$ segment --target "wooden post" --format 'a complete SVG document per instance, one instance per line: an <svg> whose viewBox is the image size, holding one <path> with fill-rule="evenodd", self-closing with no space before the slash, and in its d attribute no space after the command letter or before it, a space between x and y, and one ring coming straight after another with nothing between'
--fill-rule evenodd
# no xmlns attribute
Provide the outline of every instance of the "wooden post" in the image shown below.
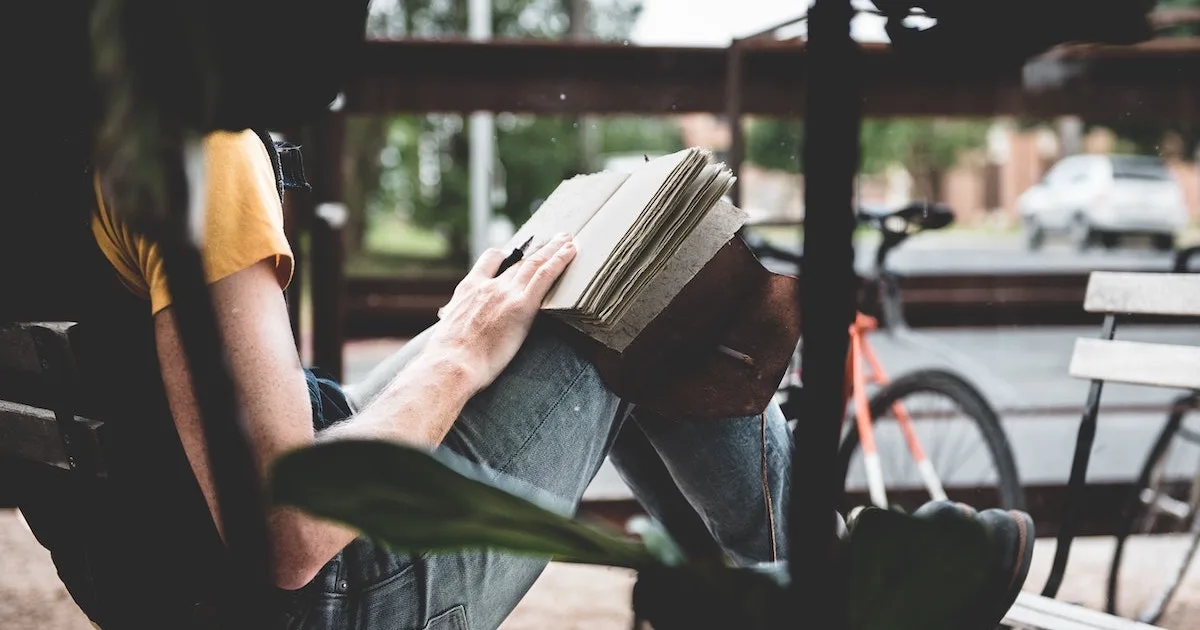
<svg viewBox="0 0 1200 630"><path fill-rule="evenodd" d="M305 152L306 164L314 164L311 180L313 188L309 256L312 365L320 367L338 379L342 378L342 351L344 338L343 317L345 302L343 287L344 261L343 227L346 219L343 204L344 156L344 113L331 112L312 125L306 139Z"/></svg>
<svg viewBox="0 0 1200 630"><path fill-rule="evenodd" d="M286 237L293 250L293 275L286 292L291 327L300 355L304 356L304 346L301 327L302 315L303 292L308 272L305 248L306 236L311 230L314 207L314 196L312 192L284 191L284 221ZM290 129L283 132L285 139L296 144L303 145L304 132L300 129Z"/></svg>
<svg viewBox="0 0 1200 630"><path fill-rule="evenodd" d="M327 202L317 206L311 234L312 278L313 365L323 370L336 380L341 381L344 376L343 359L344 335L343 311L344 297L343 253L342 230L347 218L347 210L344 204Z"/></svg>
<svg viewBox="0 0 1200 630"><path fill-rule="evenodd" d="M730 143L727 160L728 165L735 176L740 175L740 170L744 157L744 141L742 123L741 96L742 88L741 80L743 60L741 40L734 39L727 50L726 61L726 76L725 85L726 121L730 131ZM740 206L740 179L735 179L729 191L730 202L736 206Z"/></svg>
<svg viewBox="0 0 1200 630"><path fill-rule="evenodd" d="M849 329L856 309L852 238L856 220L852 208L855 176L858 169L861 115L860 81L861 59L859 48L850 35L850 21L855 12L849 0L816 0L809 13L809 44L810 57L802 154L805 170L804 284L801 293L802 330L802 371L805 380L804 419L794 430L794 452L788 527L791 582L794 619L832 620L823 625L833 629L846 626L845 607L836 558L837 542L834 517L845 482L836 472L837 451L845 405L845 364L849 346Z"/></svg>

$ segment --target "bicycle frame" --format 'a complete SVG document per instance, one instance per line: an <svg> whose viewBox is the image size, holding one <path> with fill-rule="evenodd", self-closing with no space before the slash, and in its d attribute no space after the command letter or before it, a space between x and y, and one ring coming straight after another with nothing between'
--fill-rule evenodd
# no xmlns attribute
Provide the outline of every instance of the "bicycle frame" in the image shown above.
<svg viewBox="0 0 1200 630"><path fill-rule="evenodd" d="M855 321L850 328L850 342L852 391L851 396L871 502L878 507L887 508L888 504L881 464L875 441L867 388L869 384L886 385L890 380L868 340L868 334L878 328L878 320L858 311ZM939 477L923 448L917 435L911 417L901 402L895 402L892 407L892 411L903 434L907 445L929 494L935 500L946 500L947 496Z"/></svg>
<svg viewBox="0 0 1200 630"><path fill-rule="evenodd" d="M932 337L920 333L910 328L904 314L902 293L900 287L900 278L888 268L886 260L889 253L906 239L906 238L885 238L876 252L874 275L865 278L874 288L879 310L884 322L880 329L896 340L937 357L992 393L995 398L1009 405L1019 405L1022 398L1009 382L975 359Z"/></svg>
<svg viewBox="0 0 1200 630"><path fill-rule="evenodd" d="M887 255L911 236L910 223L897 228L887 217L868 219L880 229L881 241L875 253L873 275L863 278L874 285L879 308L885 324L884 330L894 337L932 351L975 380L999 384L994 388L1003 391L1014 400L1018 399L1009 385L963 355L929 338L919 337L911 331L904 316L899 277L887 268ZM880 458L875 440L867 390L868 385L886 385L890 380L868 339L869 334L881 328L878 319L856 310L856 317L850 328L849 384L848 403L852 402L871 502L878 507L887 508L888 504ZM897 401L891 408L923 483L933 500L946 500L947 496L942 482L919 440L911 417L903 405ZM799 272L803 255L783 251L766 244L757 246L768 256L796 264ZM788 387L787 377L794 383L802 382L797 351L781 389ZM982 368L984 379L978 378Z"/></svg>

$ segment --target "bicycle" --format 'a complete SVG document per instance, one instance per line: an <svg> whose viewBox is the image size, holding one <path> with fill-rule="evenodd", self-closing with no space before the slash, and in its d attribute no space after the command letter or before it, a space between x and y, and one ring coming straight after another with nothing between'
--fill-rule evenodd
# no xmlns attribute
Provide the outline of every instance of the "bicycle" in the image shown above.
<svg viewBox="0 0 1200 630"><path fill-rule="evenodd" d="M1139 571L1136 578L1140 591L1145 592L1149 586L1151 598L1137 601L1136 613L1130 618L1153 625L1161 618L1200 549L1200 422L1188 424L1189 414L1200 413L1200 391L1180 396L1173 402L1167 420L1148 453L1125 509L1118 531L1107 584L1106 609L1109 614L1117 614L1122 569L1127 543L1132 535L1157 534L1182 535L1184 539L1183 553L1175 566L1165 566L1154 574L1164 577L1163 584L1147 585L1148 573ZM1200 245L1177 252L1173 268L1174 273L1186 273L1190 271L1188 264L1193 255L1200 261Z"/></svg>
<svg viewBox="0 0 1200 630"><path fill-rule="evenodd" d="M871 504L910 512L929 500L957 500L979 508L996 507L1024 509L1024 495L1012 450L997 413L976 385L956 370L937 368L919 369L891 380L868 338L877 330L914 337L905 321L898 276L887 267L887 256L911 236L923 231L941 229L953 223L953 212L945 205L913 203L891 212L859 210L858 223L880 232L881 241L874 258L874 272L864 279L867 291L861 292L855 320L850 329L849 373L851 380L848 412L838 456L840 470L847 487L854 487L856 470L863 472ZM984 445L987 457L970 459L971 468L949 467L937 456L939 449L928 448L934 438L943 438L962 428L977 434L973 446ZM803 386L799 366L802 339L777 392L777 400L791 423L799 421ZM802 276L803 253L780 248L743 230L747 243L759 258L793 265L797 274ZM920 411L913 399L927 394L950 401L958 411ZM884 456L891 449L907 450L907 456ZM876 307L883 321L866 313ZM930 427L929 419L940 423Z"/></svg>

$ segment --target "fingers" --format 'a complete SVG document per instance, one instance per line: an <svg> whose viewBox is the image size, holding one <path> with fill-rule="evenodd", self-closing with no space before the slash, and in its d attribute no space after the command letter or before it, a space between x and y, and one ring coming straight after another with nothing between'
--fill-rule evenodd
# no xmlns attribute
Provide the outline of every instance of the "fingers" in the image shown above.
<svg viewBox="0 0 1200 630"><path fill-rule="evenodd" d="M514 276L514 281L520 285L527 285L538 269L547 263L562 246L570 240L570 235L565 233L559 233L531 254L525 256L518 266L518 270Z"/></svg>
<svg viewBox="0 0 1200 630"><path fill-rule="evenodd" d="M494 248L489 248L483 252L468 274L470 276L480 277L489 279L495 277L496 273L505 257L504 251Z"/></svg>
<svg viewBox="0 0 1200 630"><path fill-rule="evenodd" d="M526 290L528 294L540 303L548 293L553 285L576 254L576 249L573 242L567 241L558 248L545 263L539 266L533 273Z"/></svg>

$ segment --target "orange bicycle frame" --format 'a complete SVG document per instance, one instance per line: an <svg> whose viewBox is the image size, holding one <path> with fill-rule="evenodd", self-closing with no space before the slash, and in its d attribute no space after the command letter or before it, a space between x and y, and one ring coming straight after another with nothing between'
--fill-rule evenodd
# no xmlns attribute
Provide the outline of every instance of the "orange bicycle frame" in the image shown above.
<svg viewBox="0 0 1200 630"><path fill-rule="evenodd" d="M881 464L875 439L867 389L868 384L886 385L890 380L867 338L867 334L879 328L876 319L859 312L850 328L850 344L847 369L848 373L847 400L852 403L871 501L876 506L884 508L888 506ZM895 402L891 408L919 472L933 500L943 500L947 498L940 479L928 458L917 435L910 415L901 402Z"/></svg>

